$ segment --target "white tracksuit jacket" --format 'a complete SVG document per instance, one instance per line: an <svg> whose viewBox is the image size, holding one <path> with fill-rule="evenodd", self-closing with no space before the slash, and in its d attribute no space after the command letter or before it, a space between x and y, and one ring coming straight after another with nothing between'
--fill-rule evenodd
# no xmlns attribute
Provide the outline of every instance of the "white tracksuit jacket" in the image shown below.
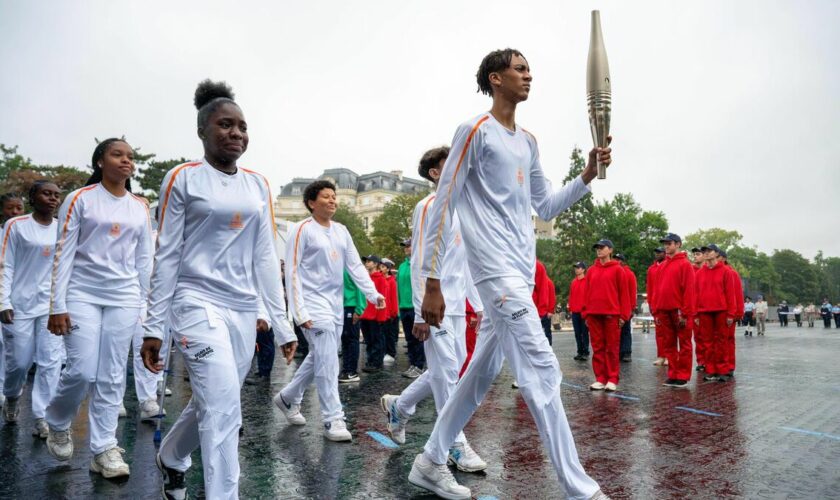
<svg viewBox="0 0 840 500"><path fill-rule="evenodd" d="M15 319L24 319L44 316L49 313L50 277L56 239L57 223L54 218L50 225L45 226L35 221L31 215L25 215L8 220L3 233L2 251L0 258L2 269L0 276L0 310L14 309Z"/></svg>
<svg viewBox="0 0 840 500"><path fill-rule="evenodd" d="M162 184L158 244L154 265L144 337L164 339L164 328L174 296L188 296L239 311L259 311L258 300L262 300L275 331L278 345L297 340L287 320L282 287L272 198L267 180L258 173L242 168L232 175L222 173L203 160L180 165L167 172Z"/></svg>

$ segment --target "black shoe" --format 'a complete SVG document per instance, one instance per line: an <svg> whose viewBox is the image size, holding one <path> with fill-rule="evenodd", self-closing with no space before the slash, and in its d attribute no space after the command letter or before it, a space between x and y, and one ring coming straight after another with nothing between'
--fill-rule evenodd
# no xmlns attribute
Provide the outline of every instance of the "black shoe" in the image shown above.
<svg viewBox="0 0 840 500"><path fill-rule="evenodd" d="M167 500L185 500L187 497L185 483L185 473L168 467L162 464L159 453L156 456L156 463L162 475L163 480L162 491L163 498Z"/></svg>
<svg viewBox="0 0 840 500"><path fill-rule="evenodd" d="M573 360L580 361L584 359L579 353L578 355L574 356Z"/></svg>
<svg viewBox="0 0 840 500"><path fill-rule="evenodd" d="M620 362L631 362L632 360L631 355L625 355L620 357Z"/></svg>
<svg viewBox="0 0 840 500"><path fill-rule="evenodd" d="M671 387L675 387L679 388L684 387L687 385L687 381L683 380L673 379L667 379L663 385L666 386Z"/></svg>
<svg viewBox="0 0 840 500"><path fill-rule="evenodd" d="M714 374L711 374L704 376L703 379L705 382L714 382L718 381L718 376Z"/></svg>
<svg viewBox="0 0 840 500"><path fill-rule="evenodd" d="M696 370L698 372L705 372L705 365L697 365Z"/></svg>
<svg viewBox="0 0 840 500"><path fill-rule="evenodd" d="M368 366L362 367L362 371L366 373L376 373L381 371L383 367Z"/></svg>
<svg viewBox="0 0 840 500"><path fill-rule="evenodd" d="M723 382L724 383L729 381L733 378L729 375L719 375L717 378L718 383L719 382Z"/></svg>
<svg viewBox="0 0 840 500"><path fill-rule="evenodd" d="M357 373L354 372L350 373L342 373L338 378L339 383L347 383L358 382L360 379Z"/></svg>

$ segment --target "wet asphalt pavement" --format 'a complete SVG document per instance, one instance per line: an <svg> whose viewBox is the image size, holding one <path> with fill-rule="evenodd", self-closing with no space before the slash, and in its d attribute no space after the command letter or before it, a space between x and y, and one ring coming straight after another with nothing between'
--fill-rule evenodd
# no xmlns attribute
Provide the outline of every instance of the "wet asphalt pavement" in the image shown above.
<svg viewBox="0 0 840 500"><path fill-rule="evenodd" d="M633 362L622 364L619 391L613 395L586 390L593 379L589 363L574 361L574 335L555 332L554 347L564 374L562 396L582 462L611 498L840 498L840 330L770 326L766 336L746 338L738 328L736 380L726 384L691 381L687 390L662 387L667 369L651 366L655 353L654 336L634 332ZM435 416L432 399L422 403L408 426L406 444L392 449L378 398L384 393L397 393L411 382L398 374L407 367L402 339L397 364L381 374L363 375L361 382L339 387L354 443L333 443L323 439L314 385L305 397L302 412L310 422L304 427L291 427L271 402L272 395L291 377L294 368L276 365L271 382L246 385L242 391L244 431L240 442L241 498L346 498L350 499L433 498L406 482L412 462L431 430ZM125 403L130 417L120 420L117 436L132 471L128 481L110 481L87 471L91 455L88 447L86 402L73 425L76 452L70 463L58 463L47 454L44 442L32 437L28 390L23 398L20 422L0 426L0 498L159 498L160 479L154 463L153 425L141 423L130 372ZM454 473L459 481L471 488L476 499L563 498L563 493L543 450L527 407L516 389L511 389L511 373L505 368L465 432L475 450L490 464L485 474ZM189 400L190 391L179 356L175 356L171 387L174 394L166 400L166 429ZM199 452L187 477L191 497L204 496Z"/></svg>

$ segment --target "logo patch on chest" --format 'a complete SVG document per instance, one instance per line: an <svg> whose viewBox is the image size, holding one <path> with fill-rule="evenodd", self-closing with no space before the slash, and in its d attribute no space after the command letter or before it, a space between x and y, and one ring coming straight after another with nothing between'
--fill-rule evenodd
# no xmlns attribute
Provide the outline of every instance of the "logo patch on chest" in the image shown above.
<svg viewBox="0 0 840 500"><path fill-rule="evenodd" d="M46 245L48 246L44 246L42 252L42 256L46 257L50 257L52 253L52 246Z"/></svg>
<svg viewBox="0 0 840 500"><path fill-rule="evenodd" d="M455 246L460 246L462 242L462 239L460 231L455 234L455 237L454 242Z"/></svg>
<svg viewBox="0 0 840 500"><path fill-rule="evenodd" d="M338 260L339 259L339 255L337 251L335 249L331 249L331 251L329 255L331 260L334 261Z"/></svg>
<svg viewBox="0 0 840 500"><path fill-rule="evenodd" d="M241 212L235 212L233 216L229 225L229 229L239 230L244 228L244 224L242 218Z"/></svg>
<svg viewBox="0 0 840 500"><path fill-rule="evenodd" d="M118 223L113 223L109 231L109 235L113 237L117 237L120 235L121 231L120 224Z"/></svg>
<svg viewBox="0 0 840 500"><path fill-rule="evenodd" d="M524 185L525 177L523 169L520 167L518 167L516 177L517 181L520 186Z"/></svg>

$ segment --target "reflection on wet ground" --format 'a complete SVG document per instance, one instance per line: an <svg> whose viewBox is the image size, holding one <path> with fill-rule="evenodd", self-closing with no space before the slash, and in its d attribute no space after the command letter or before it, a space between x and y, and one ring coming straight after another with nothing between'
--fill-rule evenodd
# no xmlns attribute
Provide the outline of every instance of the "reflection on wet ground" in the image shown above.
<svg viewBox="0 0 840 500"><path fill-rule="evenodd" d="M766 337L738 337L738 380L729 384L691 382L688 390L662 387L666 369L651 366L655 348L653 335L634 334L633 363L622 363L620 391L612 395L587 391L592 376L589 364L572 360L575 350L572 334L555 334L554 347L564 373L563 400L584 466L612 498L840 498L840 330L770 327ZM304 400L303 411L311 423L304 427L290 427L271 403L271 396L292 376L292 369L277 366L270 382L243 387L244 430L240 444L242 498L430 498L406 482L413 458L430 432L435 416L432 400L423 403L408 428L406 444L395 449L377 440L377 433L388 435L378 400L381 393L397 393L410 382L397 373L407 367L403 348L396 366L340 388L354 442L348 445L324 440L318 420L318 401L313 387ZM156 498L161 483L154 463L153 426L139 422L131 375L125 402L130 417L119 422L118 438L133 472L128 480L115 483L88 472L89 461L86 404L74 423L75 457L65 465L49 458L43 442L30 436L29 396L25 395L19 424L0 427L0 498ZM484 474L455 473L458 480L470 487L477 498L562 498L562 491L542 449L532 418L505 369L466 431L472 445L490 465ZM183 365L177 359L171 380L173 396L167 399L167 428L190 397L189 384L182 379ZM200 457L198 452L188 476L190 493L202 497Z"/></svg>

